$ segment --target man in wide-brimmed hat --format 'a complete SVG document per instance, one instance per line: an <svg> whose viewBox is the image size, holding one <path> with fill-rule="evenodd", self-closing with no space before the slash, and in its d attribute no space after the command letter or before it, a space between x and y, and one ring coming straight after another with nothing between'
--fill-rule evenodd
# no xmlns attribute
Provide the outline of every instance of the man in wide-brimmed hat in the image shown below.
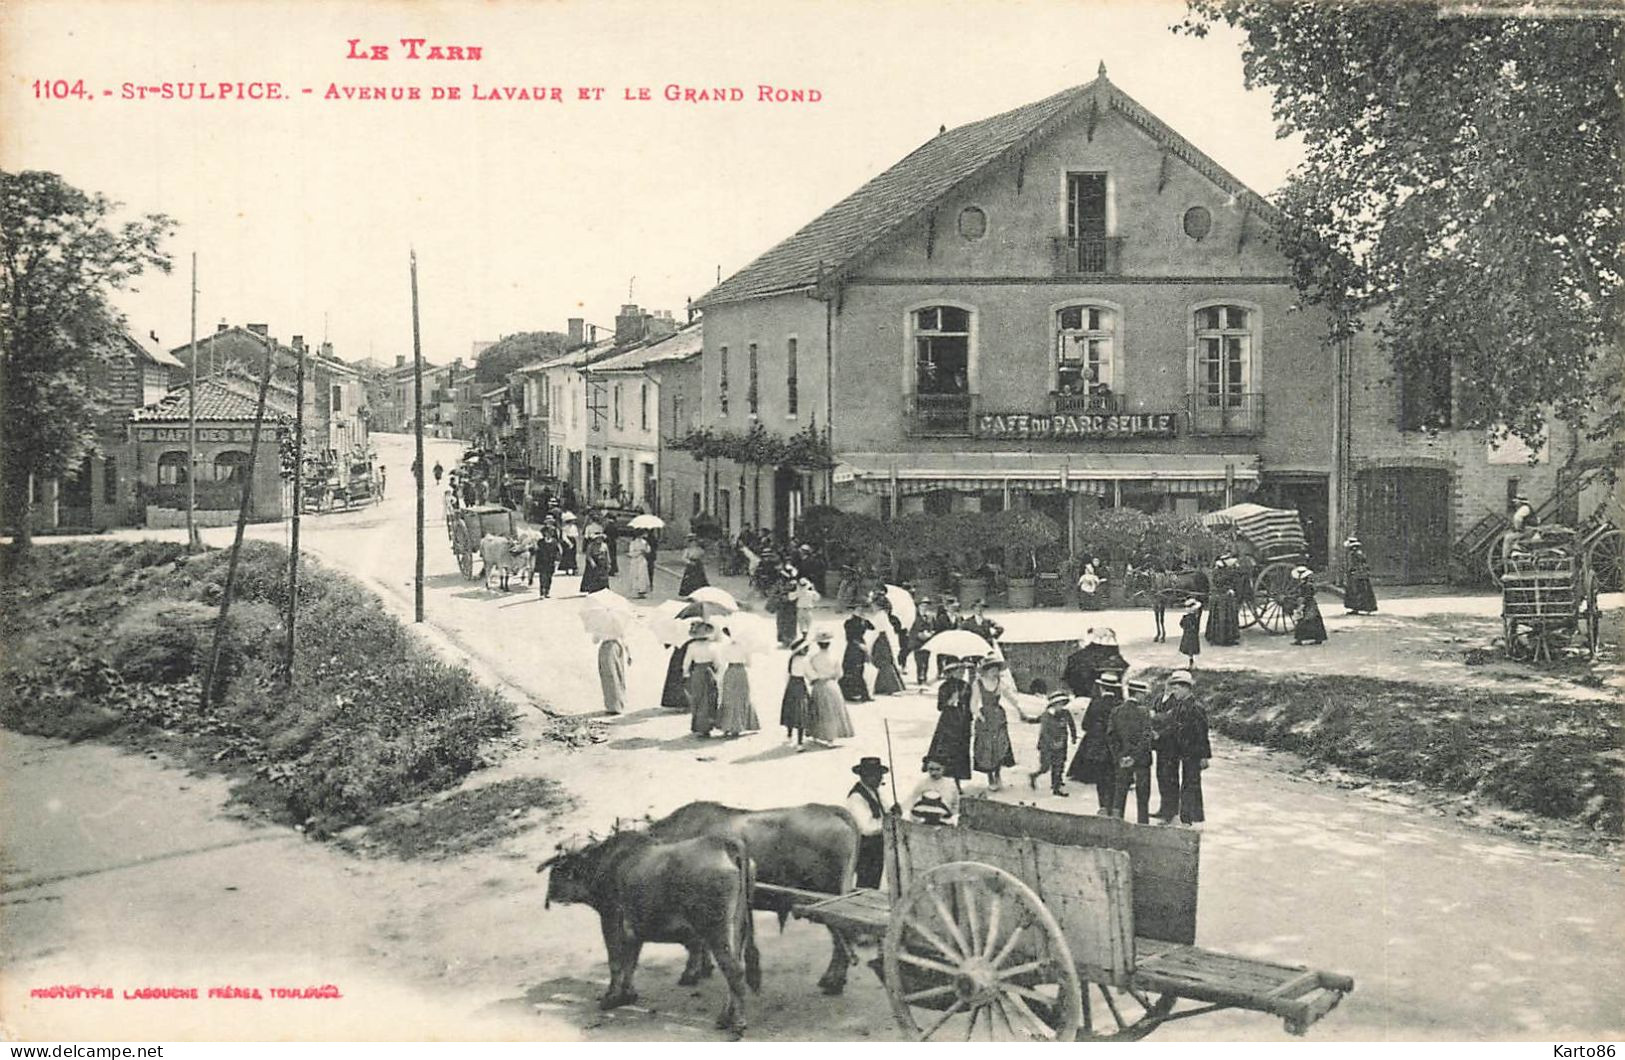
<svg viewBox="0 0 1625 1060"><path fill-rule="evenodd" d="M856 869L856 883L859 887L876 888L880 886L884 865L883 821L886 810L880 794L881 781L889 769L877 756L864 756L851 770L859 778L848 794L845 805L857 823L860 837Z"/></svg>
<svg viewBox="0 0 1625 1060"><path fill-rule="evenodd" d="M1107 733L1116 768L1111 815L1120 819L1125 816L1128 789L1132 785L1136 790L1137 823L1148 825L1153 742L1153 732L1150 714L1135 692L1145 687L1139 682L1125 682L1119 676L1116 680L1121 700L1113 709L1107 721Z"/></svg>

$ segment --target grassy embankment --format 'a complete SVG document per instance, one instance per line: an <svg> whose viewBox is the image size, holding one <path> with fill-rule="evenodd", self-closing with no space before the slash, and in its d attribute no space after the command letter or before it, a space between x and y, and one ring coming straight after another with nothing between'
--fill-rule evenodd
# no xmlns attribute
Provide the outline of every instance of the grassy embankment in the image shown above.
<svg viewBox="0 0 1625 1060"><path fill-rule="evenodd" d="M1347 676L1291 676L1245 671L1201 671L1200 692L1214 730L1232 738L1298 754L1310 761L1389 781L1415 782L1449 793L1472 796L1514 810L1570 821L1604 834L1620 836L1625 798L1625 742L1619 705L1612 701L1559 699L1537 692L1513 692Z"/></svg>
<svg viewBox="0 0 1625 1060"><path fill-rule="evenodd" d="M514 708L463 670L437 661L364 588L313 561L302 565L296 665L290 688L281 675L287 596L287 552L277 545L249 542L243 548L223 655L221 688L208 711L200 705L200 675L208 657L230 552L221 549L187 559L180 545L154 542L95 542L38 546L0 580L0 724L20 732L75 740L92 739L165 752L191 765L237 777L234 796L275 821L300 825L319 837L370 819L384 808L446 792L489 761L515 729ZM549 782L532 782L505 801L488 791L479 804L508 817L518 800L532 809L566 798ZM422 854L444 846L427 838L389 847Z"/></svg>

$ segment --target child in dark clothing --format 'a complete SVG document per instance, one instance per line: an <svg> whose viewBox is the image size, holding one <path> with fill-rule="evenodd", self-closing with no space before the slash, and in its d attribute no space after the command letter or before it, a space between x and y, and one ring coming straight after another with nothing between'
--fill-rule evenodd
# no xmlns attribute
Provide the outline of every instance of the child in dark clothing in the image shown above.
<svg viewBox="0 0 1625 1060"><path fill-rule="evenodd" d="M1039 759L1038 768L1029 775L1030 787L1036 789L1037 778L1047 771L1050 776L1052 793L1065 798L1070 794L1064 787L1064 772L1071 743L1077 737L1076 726L1069 707L1071 695L1063 690L1049 694L1045 710L1037 718L1030 718L1023 714L1023 720L1040 726L1038 743ZM1045 694L1048 689L1047 683L1040 679L1033 682L1029 692L1035 695Z"/></svg>

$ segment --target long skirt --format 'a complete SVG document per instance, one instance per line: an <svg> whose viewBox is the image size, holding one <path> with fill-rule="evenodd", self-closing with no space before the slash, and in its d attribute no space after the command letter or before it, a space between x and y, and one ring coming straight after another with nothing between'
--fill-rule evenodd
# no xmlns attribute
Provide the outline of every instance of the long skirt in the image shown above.
<svg viewBox="0 0 1625 1060"><path fill-rule="evenodd" d="M1350 612L1376 612L1378 608L1370 575L1364 572L1358 572L1347 575L1345 595L1345 609Z"/></svg>
<svg viewBox="0 0 1625 1060"><path fill-rule="evenodd" d="M719 710L717 681L715 667L708 663L700 663L691 667L687 679L688 698L692 706L691 731L697 734L707 735L717 726Z"/></svg>
<svg viewBox="0 0 1625 1060"><path fill-rule="evenodd" d="M686 597L692 592L709 584L703 561L694 559L685 566L684 573L679 586L678 595Z"/></svg>
<svg viewBox="0 0 1625 1060"><path fill-rule="evenodd" d="M614 714L624 713L626 691L625 648L618 640L609 639L600 642L598 654L598 668L603 694L605 711Z"/></svg>
<svg viewBox="0 0 1625 1060"><path fill-rule="evenodd" d="M1294 629L1294 642L1323 643L1327 638L1327 632L1317 602L1311 597L1306 597L1300 606L1297 620Z"/></svg>
<svg viewBox="0 0 1625 1060"><path fill-rule="evenodd" d="M724 672L721 688L717 726L727 735L733 736L741 733L758 731L761 727L753 705L747 667L744 663L734 662L728 665Z"/></svg>
<svg viewBox="0 0 1625 1060"><path fill-rule="evenodd" d="M583 568L579 584L580 590L584 593L596 592L608 588L610 584L607 563L595 560L589 557Z"/></svg>
<svg viewBox="0 0 1625 1060"><path fill-rule="evenodd" d="M882 635L877 637L872 652L872 660L877 670L874 685L874 694L879 695L889 695L904 691L905 686L903 675L900 669L889 637Z"/></svg>
<svg viewBox="0 0 1625 1060"><path fill-rule="evenodd" d="M775 613L776 633L780 645L789 645L797 639L798 631L797 617L798 611L794 604L788 600L781 600Z"/></svg>
<svg viewBox="0 0 1625 1060"><path fill-rule="evenodd" d="M785 728L787 737L799 737L804 735L809 709L809 692L804 678L792 675L788 678L781 701L779 724Z"/></svg>
<svg viewBox="0 0 1625 1060"><path fill-rule="evenodd" d="M1179 653L1193 657L1201 653L1201 638L1198 626L1194 623L1188 626L1182 623L1182 632L1179 647Z"/></svg>
<svg viewBox="0 0 1625 1060"><path fill-rule="evenodd" d="M971 716L967 710L951 710L940 712L924 761L936 761L942 765L947 776L960 780L971 779L971 755L972 729Z"/></svg>
<svg viewBox="0 0 1625 1060"><path fill-rule="evenodd" d="M864 672L867 656L861 643L856 641L848 641L842 660L842 675L839 681L839 690L848 702L867 702L871 700Z"/></svg>
<svg viewBox="0 0 1625 1060"><path fill-rule="evenodd" d="M667 708L687 710L690 706L683 672L687 649L686 643L673 649L668 665L661 695L660 705Z"/></svg>
<svg viewBox="0 0 1625 1060"><path fill-rule="evenodd" d="M834 680L822 679L813 681L810 691L810 716L806 728L808 737L828 743L853 737L855 733L844 700Z"/></svg>
<svg viewBox="0 0 1625 1060"><path fill-rule="evenodd" d="M631 587L633 594L640 597L647 595L651 590L651 582L649 570L649 565L642 561L642 557L635 557L630 565Z"/></svg>
<svg viewBox="0 0 1625 1060"><path fill-rule="evenodd" d="M1240 642L1239 610L1233 589L1214 594L1206 630L1206 640L1217 646L1234 646Z"/></svg>
<svg viewBox="0 0 1625 1060"><path fill-rule="evenodd" d="M973 763L977 771L991 774L1005 767L1014 766L1016 762L1008 732L1007 724L1000 720L992 724L978 719L973 745Z"/></svg>

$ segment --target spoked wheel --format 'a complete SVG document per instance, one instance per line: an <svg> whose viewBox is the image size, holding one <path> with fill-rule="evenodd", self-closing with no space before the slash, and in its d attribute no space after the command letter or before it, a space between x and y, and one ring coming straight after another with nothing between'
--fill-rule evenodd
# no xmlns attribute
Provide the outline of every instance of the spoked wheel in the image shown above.
<svg viewBox="0 0 1625 1060"><path fill-rule="evenodd" d="M1622 543L1622 534L1617 528L1601 534L1591 545L1588 551L1592 569L1596 579L1598 590L1602 592L1617 592L1622 590Z"/></svg>
<svg viewBox="0 0 1625 1060"><path fill-rule="evenodd" d="M1244 629L1259 623L1259 616L1255 594L1250 593L1244 596L1238 596L1237 604L1238 620L1238 629Z"/></svg>
<svg viewBox="0 0 1625 1060"><path fill-rule="evenodd" d="M1137 1041L1149 1034L1170 1014L1177 1000L1174 994L1149 995L1133 987L1121 988L1101 983L1086 984L1083 996L1083 1026L1078 1035L1079 1040L1094 1041Z"/></svg>
<svg viewBox="0 0 1625 1060"><path fill-rule="evenodd" d="M1497 586L1501 585L1505 572L1505 557L1503 553L1503 542L1499 539L1492 542L1486 552L1486 568L1493 583Z"/></svg>
<svg viewBox="0 0 1625 1060"><path fill-rule="evenodd" d="M1292 625L1292 616L1299 594L1291 575L1291 564L1275 563L1265 567L1258 575L1253 586L1253 603L1258 625L1271 634L1283 634L1289 631Z"/></svg>
<svg viewBox="0 0 1625 1060"><path fill-rule="evenodd" d="M1075 1040L1082 1016L1081 983L1060 926L1035 893L1015 876L998 868L974 862L952 862L920 873L893 909L883 951L884 979L895 1020L913 1040Z"/></svg>

